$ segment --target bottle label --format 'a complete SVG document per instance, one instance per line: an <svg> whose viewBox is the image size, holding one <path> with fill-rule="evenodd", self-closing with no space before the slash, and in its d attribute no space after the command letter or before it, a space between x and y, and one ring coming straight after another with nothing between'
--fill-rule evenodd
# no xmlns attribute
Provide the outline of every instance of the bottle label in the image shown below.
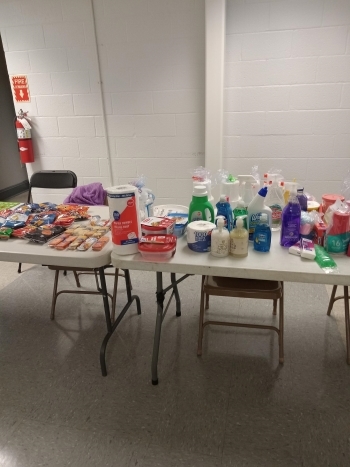
<svg viewBox="0 0 350 467"><path fill-rule="evenodd" d="M253 237L255 230L256 226L260 223L260 219L261 213L253 213L255 214L251 214L249 218L249 240L252 241L253 241Z"/></svg>
<svg viewBox="0 0 350 467"><path fill-rule="evenodd" d="M287 222L283 229L283 237L289 240L295 240L296 243L299 239L299 225L296 223L292 221L288 222Z"/></svg>
<svg viewBox="0 0 350 467"><path fill-rule="evenodd" d="M203 220L203 215L202 211L194 211L192 214L190 222Z"/></svg>
<svg viewBox="0 0 350 467"><path fill-rule="evenodd" d="M231 238L230 245L230 254L234 256L237 255L246 255L248 251L248 245L247 238Z"/></svg>
<svg viewBox="0 0 350 467"><path fill-rule="evenodd" d="M282 208L280 205L276 204L272 205L271 204L270 208L272 211L272 227L275 226L280 226L281 222Z"/></svg>
<svg viewBox="0 0 350 467"><path fill-rule="evenodd" d="M214 255L219 256L227 256L229 251L229 244L228 239L217 238L214 236L212 236L211 243L211 251Z"/></svg>

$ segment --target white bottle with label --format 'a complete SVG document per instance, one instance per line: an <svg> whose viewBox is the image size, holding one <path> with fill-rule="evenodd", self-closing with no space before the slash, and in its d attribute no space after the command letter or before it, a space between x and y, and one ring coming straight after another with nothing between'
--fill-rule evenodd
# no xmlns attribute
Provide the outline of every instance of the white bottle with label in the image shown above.
<svg viewBox="0 0 350 467"><path fill-rule="evenodd" d="M236 227L231 231L230 236L230 255L237 257L244 257L248 255L248 236L249 238L248 232L244 227L244 217L238 217L236 221Z"/></svg>
<svg viewBox="0 0 350 467"><path fill-rule="evenodd" d="M228 256L229 252L230 236L229 231L224 227L225 223L225 220L223 216L217 216L217 228L212 231L211 238L211 255L218 257L224 257Z"/></svg>
<svg viewBox="0 0 350 467"><path fill-rule="evenodd" d="M267 213L268 223L271 228L272 211L265 203L265 198L267 194L267 187L265 187L260 189L249 205L247 210L248 212L248 222L249 240L253 242L253 237L256 225L260 224L260 217L262 213Z"/></svg>

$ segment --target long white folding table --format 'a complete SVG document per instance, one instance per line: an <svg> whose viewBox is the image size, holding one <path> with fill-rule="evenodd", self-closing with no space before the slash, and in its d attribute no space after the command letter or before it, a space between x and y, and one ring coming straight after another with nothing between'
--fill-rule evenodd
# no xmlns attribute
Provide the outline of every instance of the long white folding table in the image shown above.
<svg viewBox="0 0 350 467"><path fill-rule="evenodd" d="M350 335L349 312L349 297L348 288L350 281L350 258L346 256L340 256L334 257L339 269L339 274L327 274L320 268L316 262L305 259L289 254L287 249L279 246L279 232L273 232L271 249L269 253L255 252L250 244L248 257L238 259L233 257L219 258L214 257L207 253L197 253L189 250L185 237L178 239L176 253L173 258L165 262L159 262L147 261L139 254L124 256L119 256L112 251L111 261L114 267L123 269L132 270L152 271L156 272L156 284L157 312L152 361L152 384L158 384L158 358L162 323L172 298L175 296L176 302L176 313L179 317L181 313L180 297L176 285L190 275L207 275L237 278L272 280L320 284L327 284L344 286L345 325L346 329L346 351L347 363L350 364ZM171 283L169 287L163 288L163 273L171 273ZM171 297L164 309L165 293L172 289ZM176 274L184 274L180 279L176 279ZM325 311L328 306L325 302Z"/></svg>
<svg viewBox="0 0 350 467"><path fill-rule="evenodd" d="M107 331L107 335L111 335L113 330L117 327L123 317L134 300L136 301L137 309L138 313L141 313L140 301L138 297L131 294L131 285L129 271L124 271L126 276L128 305L122 311L113 324L111 320L105 275L105 269L111 266L111 261L112 241L108 242L106 246L100 251L92 251L92 249L84 252L75 250L67 250L61 251L51 248L47 245L42 245L29 242L28 240L12 238L6 241L0 241L0 261L35 264L50 266L57 266L71 268L93 269L98 272L100 279L100 293L102 294ZM89 209L89 215L99 215L104 219L109 219L109 208L104 206L94 206ZM105 348L108 340L104 339L100 351L100 358L102 374L106 376L105 365Z"/></svg>

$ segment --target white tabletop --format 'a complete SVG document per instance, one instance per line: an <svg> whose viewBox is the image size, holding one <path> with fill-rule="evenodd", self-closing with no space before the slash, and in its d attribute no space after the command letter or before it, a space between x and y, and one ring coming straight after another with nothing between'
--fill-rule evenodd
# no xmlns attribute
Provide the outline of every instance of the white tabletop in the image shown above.
<svg viewBox="0 0 350 467"><path fill-rule="evenodd" d="M208 253L196 253L189 249L185 237L178 239L176 252L173 258L165 262L151 262L144 259L140 254L121 256L112 251L111 261L114 266L119 268L150 271L203 275L211 275L231 277L287 281L292 282L299 282L340 285L350 285L350 258L346 256L333 256L339 268L339 274L326 274L315 261L305 259L289 254L288 248L284 248L279 245L280 232L273 232L271 249L269 253L261 253L253 250L253 246L249 244L249 255L244 258L235 258L231 256L223 258L217 258Z"/></svg>
<svg viewBox="0 0 350 467"><path fill-rule="evenodd" d="M91 249L87 251L67 250L61 251L51 248L47 245L42 245L31 243L26 240L12 238L6 241L0 241L0 261L16 262L47 265L72 267L91 268L98 268L110 264L110 260L112 245L111 241L99 252ZM89 209L89 215L99 215L104 219L109 219L109 208L106 206L94 206Z"/></svg>

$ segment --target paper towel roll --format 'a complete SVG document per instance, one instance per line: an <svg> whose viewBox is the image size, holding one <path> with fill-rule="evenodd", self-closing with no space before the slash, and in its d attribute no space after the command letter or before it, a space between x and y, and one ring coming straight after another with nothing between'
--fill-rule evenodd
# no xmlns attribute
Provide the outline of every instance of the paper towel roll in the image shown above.
<svg viewBox="0 0 350 467"><path fill-rule="evenodd" d="M138 252L138 245L141 234L139 207L139 199L138 190L135 186L129 185L113 186L106 189L110 215L112 221L111 228L112 234L113 250L119 255L123 255L134 254Z"/></svg>
<svg viewBox="0 0 350 467"><path fill-rule="evenodd" d="M188 247L192 250L196 252L209 252L211 249L211 234L212 230L216 227L215 224L207 221L194 221L189 223L187 227L187 239Z"/></svg>

